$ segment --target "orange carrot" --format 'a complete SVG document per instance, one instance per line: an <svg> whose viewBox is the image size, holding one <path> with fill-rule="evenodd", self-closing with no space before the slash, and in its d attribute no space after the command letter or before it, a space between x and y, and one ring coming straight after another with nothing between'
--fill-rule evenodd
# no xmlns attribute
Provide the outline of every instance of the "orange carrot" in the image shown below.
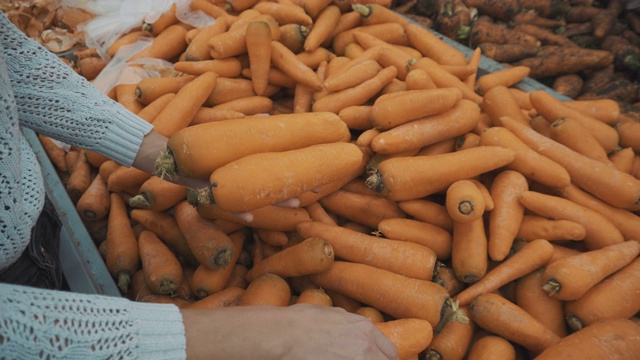
<svg viewBox="0 0 640 360"><path fill-rule="evenodd" d="M414 23L408 23L404 27L408 40L412 46L420 51L424 56L432 59L442 65L465 65L467 60L463 53L436 36L431 30L423 27Z"/></svg>
<svg viewBox="0 0 640 360"><path fill-rule="evenodd" d="M450 258L451 252L451 248L452 238L450 232L438 226L422 221L414 219L396 218L389 218L381 220L378 224L377 230L389 239L399 240L417 243L425 246L432 250L436 255L438 260L443 261Z"/></svg>
<svg viewBox="0 0 640 360"><path fill-rule="evenodd" d="M231 119L237 119L244 118L246 115L241 112L233 110L221 109L222 108L215 109L208 107L201 107L198 111L194 116L189 126L191 126L210 122L226 120Z"/></svg>
<svg viewBox="0 0 640 360"><path fill-rule="evenodd" d="M385 322L375 323L376 327L395 345L398 351L398 355L400 359L406 359L417 355L426 349L429 345L433 337L433 328L429 321L423 319L413 318L405 318L401 319L390 320Z"/></svg>
<svg viewBox="0 0 640 360"><path fill-rule="evenodd" d="M561 300L570 301L578 299L599 282L608 276L632 262L640 252L640 245L638 241L631 240L607 246L594 250L590 250L574 256L555 261L547 266L543 275L543 288L549 295Z"/></svg>
<svg viewBox="0 0 640 360"><path fill-rule="evenodd" d="M178 61L173 64L174 70L180 73L188 75L198 76L208 72L213 72L220 76L229 77L238 77L241 73L242 65L239 59L232 57L233 58L203 60L195 61Z"/></svg>
<svg viewBox="0 0 640 360"><path fill-rule="evenodd" d="M278 247L287 245L289 241L287 234L283 231L279 231L264 229L255 229L257 236L265 243L269 245Z"/></svg>
<svg viewBox="0 0 640 360"><path fill-rule="evenodd" d="M500 124L510 130L531 148L555 161L564 167L569 173L573 182L577 185L608 203L623 208L630 208L637 207L640 196L640 180L609 166L584 156L540 134L525 125L521 125L507 117L503 117Z"/></svg>
<svg viewBox="0 0 640 360"><path fill-rule="evenodd" d="M91 166L88 162L82 150L72 168L66 181L65 187L70 198L75 205L81 197L91 185L92 181Z"/></svg>
<svg viewBox="0 0 640 360"><path fill-rule="evenodd" d="M368 265L341 261L334 261L328 270L311 276L312 280L317 284L327 290L336 291L375 308L395 318L417 318L429 321L437 333L444 326L451 321L463 321L467 318L459 315L456 305L452 304L445 288L430 281L409 278L395 273Z"/></svg>
<svg viewBox="0 0 640 360"><path fill-rule="evenodd" d="M363 25L367 25L391 22L396 22L405 25L409 23L407 19L389 8L379 4L374 3L364 4L354 4L352 6L352 10L360 14L362 18L361 23Z"/></svg>
<svg viewBox="0 0 640 360"><path fill-rule="evenodd" d="M549 128L549 132L550 138L585 156L599 161L605 164L611 165L608 154L598 141L586 127L575 118L565 117L552 122Z"/></svg>
<svg viewBox="0 0 640 360"><path fill-rule="evenodd" d="M516 351L513 345L503 337L495 335L485 335L476 340L469 349L468 356L468 360L495 359L514 360L518 357Z"/></svg>
<svg viewBox="0 0 640 360"><path fill-rule="evenodd" d="M143 108L139 111L137 115L144 120L148 121L148 122L152 123L155 118L166 106L175 96L175 93L168 93L159 97Z"/></svg>
<svg viewBox="0 0 640 360"><path fill-rule="evenodd" d="M639 338L640 330L640 326L631 320L622 318L615 318L599 321L581 330L569 335L554 345L549 347L536 358L539 360L547 360L560 358L569 354L582 358L601 358L614 357L624 358L640 352L640 343Z"/></svg>
<svg viewBox="0 0 640 360"><path fill-rule="evenodd" d="M276 275L268 273L264 273L252 281L251 281L238 301L238 306L261 305L284 306L289 305L291 296L291 289L284 279Z"/></svg>
<svg viewBox="0 0 640 360"><path fill-rule="evenodd" d="M345 47L349 44L355 42L354 33L357 32L363 32L374 36L385 42L392 44L407 45L409 44L404 28L401 24L393 22L385 23L369 25L360 25L345 31L340 32L333 38L331 46L336 55L343 55Z"/></svg>
<svg viewBox="0 0 640 360"><path fill-rule="evenodd" d="M302 242L283 249L254 265L246 275L247 281L251 282L262 274L271 273L284 278L315 274L323 271L330 266L334 259L334 251L330 242L320 237L311 237L306 239Z"/></svg>
<svg viewBox="0 0 640 360"><path fill-rule="evenodd" d="M304 222L297 225L297 233L304 238L322 236L329 242L335 251L336 257L352 262L365 264L396 273L408 277L426 280L431 280L436 259L435 253L424 246L399 240L385 239L365 234L340 226L314 222Z"/></svg>
<svg viewBox="0 0 640 360"><path fill-rule="evenodd" d="M284 46L295 54L298 54L304 50L304 43L310 31L309 27L300 24L294 23L290 23L281 25L279 29L281 33L279 40Z"/></svg>
<svg viewBox="0 0 640 360"><path fill-rule="evenodd" d="M300 60L294 53L281 43L277 41L271 41L271 61L273 65L297 81L317 90L322 89L322 81L314 71Z"/></svg>
<svg viewBox="0 0 640 360"><path fill-rule="evenodd" d="M228 26L226 21L215 21L213 24L200 28L198 32L188 45L184 52L184 61L193 61L208 60L212 58L210 52L208 41L212 37L228 30Z"/></svg>
<svg viewBox="0 0 640 360"><path fill-rule="evenodd" d="M218 308L235 305L243 293L245 289L237 287L229 287L218 292L212 294L194 302L186 306L186 308L191 309L205 309Z"/></svg>
<svg viewBox="0 0 640 360"><path fill-rule="evenodd" d="M534 215L524 215L520 224L520 227L517 233L517 237L529 241L541 238L551 241L564 240L582 240L586 235L586 230L584 226L576 222L568 220L555 220L540 216Z"/></svg>
<svg viewBox="0 0 640 360"><path fill-rule="evenodd" d="M481 279L465 289L454 297L454 300L458 300L461 306L469 304L474 298L480 294L497 290L509 282L517 279L527 274L544 265L552 255L553 249L552 245L546 240L542 239L538 239L530 242L513 255L492 269Z"/></svg>
<svg viewBox="0 0 640 360"><path fill-rule="evenodd" d="M559 342L562 339L552 331L515 304L501 296L493 293L484 293L476 297L470 305L470 309L471 319L480 327L488 331L522 346L536 355L549 347ZM503 319L503 321L497 321L497 319Z"/></svg>
<svg viewBox="0 0 640 360"><path fill-rule="evenodd" d="M437 87L455 87L461 90L463 94L463 98L479 103L482 101L482 97L472 89L471 89L461 80L442 66L432 59L428 57L423 57L411 63L412 69L422 69L426 71Z"/></svg>
<svg viewBox="0 0 640 360"><path fill-rule="evenodd" d="M333 302L331 298L324 290L317 288L308 288L301 292L298 297L296 301L297 305L302 303L307 304L312 304L324 306L333 306Z"/></svg>
<svg viewBox="0 0 640 360"><path fill-rule="evenodd" d="M167 210L179 202L186 199L187 189L184 185L173 183L156 176L152 176L140 185L139 194L131 198L128 203L132 208L151 209L149 210L162 211Z"/></svg>
<svg viewBox="0 0 640 360"><path fill-rule="evenodd" d="M262 14L270 15L281 25L294 23L308 26L312 24L313 20L310 16L306 14L303 8L297 5L293 4L270 2L260 1L253 6L252 8L258 11Z"/></svg>
<svg viewBox="0 0 640 360"><path fill-rule="evenodd" d="M417 220L438 226L450 232L452 229L452 220L447 211L445 206L430 200L424 199L418 199L414 200L399 201L398 206L406 213Z"/></svg>
<svg viewBox="0 0 640 360"><path fill-rule="evenodd" d="M365 49L373 48L378 46L383 47L385 51L379 56L378 61L383 67L394 66L398 71L396 76L399 80L404 81L408 72L410 71L410 65L415 59L413 54L409 53L401 48L404 45L391 44L371 34L364 32L354 31L353 36L354 40ZM417 56L421 56L419 52Z"/></svg>
<svg viewBox="0 0 640 360"><path fill-rule="evenodd" d="M439 334L435 334L425 353L428 360L462 359L467 351L476 327L473 322L461 323L455 322L451 322L444 327ZM462 307L460 310L467 316L469 316L468 307Z"/></svg>
<svg viewBox="0 0 640 360"><path fill-rule="evenodd" d="M624 237L620 232L608 219L596 212L588 208L566 199L533 191L525 191L521 193L520 200L525 208L539 215L550 218L568 220L576 222L584 226L586 231L584 242L585 246L589 249L598 249L608 245L620 243L624 242Z"/></svg>
<svg viewBox="0 0 640 360"><path fill-rule="evenodd" d="M381 66L377 61L369 59L370 60L365 60L351 66L348 71L343 71L324 80L323 87L329 92L334 92L347 89L348 88L356 86L371 78L383 68Z"/></svg>
<svg viewBox="0 0 640 360"><path fill-rule="evenodd" d="M461 179L454 182L446 189L446 200L445 205L451 217L454 222L472 222L482 217L485 210L485 204L484 197L477 185L467 179Z"/></svg>
<svg viewBox="0 0 640 360"><path fill-rule="evenodd" d="M367 178L367 185L377 192L393 200L398 201L417 199L436 193L445 189L454 181L469 178L496 169L513 161L515 157L515 151L495 146L481 146L450 153L428 156L400 157L386 160L380 163L373 174Z"/></svg>
<svg viewBox="0 0 640 360"><path fill-rule="evenodd" d="M356 130L367 130L372 128L372 124L370 119L371 111L371 105L356 105L352 106L349 106L340 110L338 114L341 119L346 123L349 129Z"/></svg>
<svg viewBox="0 0 640 360"><path fill-rule="evenodd" d="M148 105L162 96L171 93L175 93L196 77L188 75L187 76L165 77L155 78L151 77L142 79L136 86L135 93L136 98L143 104Z"/></svg>
<svg viewBox="0 0 640 360"><path fill-rule="evenodd" d="M638 312L640 303L638 291L627 291L630 289L637 289L640 282L640 258L636 258L632 262L595 285L588 291L578 299L566 302L564 308L568 325L574 332L601 320L620 317L621 318L629 318Z"/></svg>
<svg viewBox="0 0 640 360"><path fill-rule="evenodd" d="M187 127L200 107L206 100L216 86L218 75L213 72L207 72L197 77L179 89L172 101L166 105L164 109L156 116L153 122L155 131L162 135L169 137L181 129Z"/></svg>
<svg viewBox="0 0 640 360"><path fill-rule="evenodd" d="M527 119L522 112L522 107L511 90L512 89L502 85L498 85L485 92L481 103L481 107L488 115L492 122L497 123L502 116L509 116L516 120L523 123L528 123Z"/></svg>
<svg viewBox="0 0 640 360"><path fill-rule="evenodd" d="M273 101L270 97L256 95L247 97L235 99L209 108L212 111L217 111L222 110L238 112L246 116L260 114L269 114L273 109Z"/></svg>
<svg viewBox="0 0 640 360"><path fill-rule="evenodd" d="M107 55L111 58L113 58L121 47L132 44L136 42L142 38L149 37L149 34L145 32L140 29L136 30L133 30L123 35L114 41L107 49Z"/></svg>
<svg viewBox="0 0 640 360"><path fill-rule="evenodd" d="M105 263L111 275L117 280L117 284L122 293L125 294L129 286L131 277L138 269L140 265L140 259L138 253L138 244L127 213L126 205L122 197L116 193L110 193L110 208L108 220L108 228L105 242L107 251Z"/></svg>
<svg viewBox="0 0 640 360"><path fill-rule="evenodd" d="M231 260L234 251L232 242L228 235L219 230L210 220L201 217L193 207L187 201L183 201L174 206L174 215L177 223L196 259L198 259L199 263L212 270L227 267Z"/></svg>
<svg viewBox="0 0 640 360"><path fill-rule="evenodd" d="M616 168L623 172L632 173L634 165L635 157L635 151L630 147L626 147L612 153L608 155L609 160Z"/></svg>
<svg viewBox="0 0 640 360"><path fill-rule="evenodd" d="M40 141L48 157L59 171L65 172L67 171L67 167L64 159L66 154L65 150L53 141L53 139L49 137L44 135L38 134L38 138Z"/></svg>
<svg viewBox="0 0 640 360"><path fill-rule="evenodd" d="M110 192L126 192L131 195L138 194L140 186L153 175L133 167L121 166L112 173L107 179L107 186Z"/></svg>
<svg viewBox="0 0 640 360"><path fill-rule="evenodd" d="M198 261L189 247L188 243L178 225L174 216L166 212L160 212L151 210L139 209L132 209L130 212L130 219L141 225L146 229L154 233L169 247L179 255L182 262L193 265L198 264Z"/></svg>
<svg viewBox="0 0 640 360"><path fill-rule="evenodd" d="M564 105L575 110L604 122L609 125L614 126L618 121L621 111L620 103L612 99L595 99L593 100L577 100L564 102Z"/></svg>
<svg viewBox="0 0 640 360"><path fill-rule="evenodd" d="M361 194L343 190L337 190L319 200L320 204L329 212L370 228L376 228L382 220L390 218L403 218L407 216L399 209L396 203L388 199L375 195Z"/></svg>
<svg viewBox="0 0 640 360"><path fill-rule="evenodd" d="M270 43L273 39L271 30L268 23L264 21L257 20L249 23L246 32L246 41L247 53L249 57L249 62L252 76L251 76L254 92L258 95L265 95L268 84L268 74L271 63L271 48Z"/></svg>
<svg viewBox="0 0 640 360"><path fill-rule="evenodd" d="M489 229L488 242L488 253L490 258L495 261L501 261L505 259L509 253L523 218L525 209L523 205L518 201L521 193L528 190L528 183L525 177L519 172L512 170L505 170L497 174L491 186L491 195L495 204L494 208L489 214L488 231Z"/></svg>
<svg viewBox="0 0 640 360"><path fill-rule="evenodd" d="M160 34L163 30L172 25L177 23L178 19L176 15L177 6L174 2L170 8L161 14L155 21L151 22L144 22L142 25L142 30L147 33L151 35L156 36Z"/></svg>
<svg viewBox="0 0 640 360"><path fill-rule="evenodd" d="M274 205L270 205L257 209L251 210L252 219L248 220L237 216L237 214L220 209L217 205L213 204L204 205L200 204L196 208L199 214L205 218L214 219L222 219L249 226L249 227L284 231L291 231L295 230L296 225L302 222L311 220L308 211L303 208L290 208Z"/></svg>
<svg viewBox="0 0 640 360"><path fill-rule="evenodd" d="M135 114L136 114L144 107L136 98L135 94L136 84L119 84L115 86L116 90L116 96L118 103L125 107L126 109Z"/></svg>
<svg viewBox="0 0 640 360"><path fill-rule="evenodd" d="M151 231L143 230L138 237L138 250L145 280L147 285L151 291L157 294L167 294L174 295L183 280L184 276L181 265L178 260L168 247Z"/></svg>
<svg viewBox="0 0 640 360"><path fill-rule="evenodd" d="M437 142L443 140L457 137L470 131L477 125L480 115L480 109L478 105L466 99L463 99L456 102L454 106L447 111L418 118L404 124L398 125L388 130L382 132L372 140L371 145L372 149L377 153L386 154L392 154L413 149L417 149ZM440 89L422 90L423 91L436 91ZM374 125L379 126L380 120ZM372 117L374 110L372 107ZM451 120L456 118L456 122Z"/></svg>
<svg viewBox="0 0 640 360"><path fill-rule="evenodd" d="M246 43L246 31L250 21L248 20L239 24L235 24L226 31L215 35L210 38L208 43L210 50L210 54L213 59L219 59L230 58L247 53ZM251 18L251 21L256 21L260 20L264 21L269 25L272 32L272 38L279 39L281 33L277 22L271 15L262 14Z"/></svg>
<svg viewBox="0 0 640 360"><path fill-rule="evenodd" d="M564 337L567 333L567 329L564 318L563 302L548 295L542 288L543 282L542 277L545 267L541 267L515 280L514 293L514 302L532 316L559 336Z"/></svg>
<svg viewBox="0 0 640 360"><path fill-rule="evenodd" d="M314 22L304 42L304 51L312 51L318 48L327 40L338 23L340 19L341 13L340 9L334 5L329 5L320 12Z"/></svg>
<svg viewBox="0 0 640 360"><path fill-rule="evenodd" d="M181 54L187 48L186 38L187 28L181 24L174 24L165 29L152 40L151 44L132 56L128 61L129 62L145 58L155 58L169 61Z"/></svg>
<svg viewBox="0 0 640 360"><path fill-rule="evenodd" d="M108 214L110 206L110 196L106 184L100 175L98 173L93 179L89 187L85 190L76 203L76 208L79 214L84 220L95 221L105 218Z"/></svg>
<svg viewBox="0 0 640 360"><path fill-rule="evenodd" d="M531 70L527 67L523 66L514 66L480 76L477 81L476 86L476 90L479 94L484 95L489 90L499 85L509 87L516 84L526 78Z"/></svg>
<svg viewBox="0 0 640 360"><path fill-rule="evenodd" d="M459 280L464 283L475 283L485 276L488 268L487 241L484 223L481 217L473 221L464 223L453 221L451 259L451 265L454 272Z"/></svg>

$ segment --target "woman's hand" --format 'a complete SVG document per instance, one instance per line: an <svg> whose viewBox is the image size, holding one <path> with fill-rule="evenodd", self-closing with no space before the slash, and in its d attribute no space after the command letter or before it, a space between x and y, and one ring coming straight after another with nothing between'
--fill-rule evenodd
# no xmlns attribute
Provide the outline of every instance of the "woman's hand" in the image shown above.
<svg viewBox="0 0 640 360"><path fill-rule="evenodd" d="M398 359L397 350L391 342L369 319L346 311L341 308L304 304L283 307L267 306L239 306L205 310L181 309L186 333L187 359L263 359L267 360L308 359L355 360L359 359L374 360L379 359L383 360Z"/></svg>

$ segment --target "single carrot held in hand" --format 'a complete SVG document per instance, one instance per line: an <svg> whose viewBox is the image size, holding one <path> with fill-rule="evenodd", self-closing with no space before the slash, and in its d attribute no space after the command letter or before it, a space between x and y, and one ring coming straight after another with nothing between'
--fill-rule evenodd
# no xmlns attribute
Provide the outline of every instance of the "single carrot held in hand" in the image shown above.
<svg viewBox="0 0 640 360"><path fill-rule="evenodd" d="M174 295L184 278L182 267L175 255L153 232L147 230L143 230L138 237L138 246L142 269L146 283L150 290L157 294L165 294Z"/></svg>
<svg viewBox="0 0 640 360"><path fill-rule="evenodd" d="M577 255L553 262L547 266L543 275L544 283L543 288L549 295L561 300L569 301L578 299L599 282L630 263L640 254L640 242L633 240L606 246L599 249L587 251Z"/></svg>
<svg viewBox="0 0 640 360"><path fill-rule="evenodd" d="M313 274L323 271L329 267L334 258L335 254L330 242L320 237L310 237L301 242L281 250L258 263L254 265L245 276L246 280L250 282L262 274L267 273L271 273L286 278Z"/></svg>

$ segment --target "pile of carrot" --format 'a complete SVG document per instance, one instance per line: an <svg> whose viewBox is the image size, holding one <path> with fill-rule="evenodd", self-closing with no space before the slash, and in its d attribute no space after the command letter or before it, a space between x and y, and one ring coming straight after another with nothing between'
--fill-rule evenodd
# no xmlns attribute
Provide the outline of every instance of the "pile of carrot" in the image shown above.
<svg viewBox="0 0 640 360"><path fill-rule="evenodd" d="M525 92L516 87L531 71L524 65L482 75L478 66L483 49L464 54L392 9L389 1L298 0L282 1L194 0L190 6L217 19L210 27L194 28L181 23L168 13L155 23L140 27L159 31L143 55L172 61L176 75L119 85L107 95L154 125L170 141L153 174L126 167L84 149L63 150L43 135L41 139L123 295L134 301L171 303L188 308L309 303L339 307L370 318L398 347L402 359L538 359L615 357L632 359L640 350L640 123L622 116L620 104L609 99L560 101L544 90ZM196 189L173 183L177 175L207 180L210 185Z"/></svg>
<svg viewBox="0 0 640 360"><path fill-rule="evenodd" d="M434 1L400 0L394 2L394 9L401 13L424 17L431 22L430 27L452 40L473 48L480 47L484 55L507 66L527 66L531 68L530 76L560 93L576 100L597 99L612 99L621 103L626 112L636 115L640 110L637 79L640 74L640 8L625 8L634 3L622 0L592 1L558 0L550 1L509 0L505 1L481 0L440 0Z"/></svg>

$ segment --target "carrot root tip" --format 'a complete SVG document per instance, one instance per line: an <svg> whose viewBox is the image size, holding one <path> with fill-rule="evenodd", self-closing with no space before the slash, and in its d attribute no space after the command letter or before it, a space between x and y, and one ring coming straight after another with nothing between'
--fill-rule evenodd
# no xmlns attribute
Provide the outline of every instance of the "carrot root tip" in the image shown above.
<svg viewBox="0 0 640 360"><path fill-rule="evenodd" d="M161 178L177 179L176 163L171 151L167 150L160 153L154 164L155 171L155 175Z"/></svg>
<svg viewBox="0 0 640 360"><path fill-rule="evenodd" d="M149 209L151 206L151 204L148 198L148 197L143 194L139 194L139 195L134 196L129 199L129 204L132 208L145 209Z"/></svg>
<svg viewBox="0 0 640 360"><path fill-rule="evenodd" d="M474 213L474 206L473 202L466 200L464 200L459 203L457 207L458 211L463 215L468 216Z"/></svg>
<svg viewBox="0 0 640 360"><path fill-rule="evenodd" d="M584 324L578 317L573 314L567 314L566 319L567 324L573 331L577 331L583 328Z"/></svg>
<svg viewBox="0 0 640 360"><path fill-rule="evenodd" d="M542 287L544 291L545 291L551 296L557 293L561 289L561 285L558 281L554 279L549 279L551 280L546 281L544 285Z"/></svg>
<svg viewBox="0 0 640 360"><path fill-rule="evenodd" d="M365 184L371 189L376 192L380 193L383 191L384 187L384 183L382 177L382 176L378 170L373 170L370 176L365 180Z"/></svg>
<svg viewBox="0 0 640 360"><path fill-rule="evenodd" d="M469 323L469 318L461 310L458 301L454 301L450 298L445 301L442 308L440 320L434 328L434 334L438 334L447 324L451 322L464 323Z"/></svg>
<svg viewBox="0 0 640 360"><path fill-rule="evenodd" d="M442 360L442 358L441 354L436 351L437 350L430 349L426 352L425 356L425 360Z"/></svg>
<svg viewBox="0 0 640 360"><path fill-rule="evenodd" d="M160 287L159 288L161 293L165 294L174 295L174 294L178 287L177 284L170 279L165 277L164 276L160 283Z"/></svg>
<svg viewBox="0 0 640 360"><path fill-rule="evenodd" d="M122 271L118 274L117 279L117 283L119 288L124 295L127 291L129 287L130 281L130 275L127 271Z"/></svg>
<svg viewBox="0 0 640 360"><path fill-rule="evenodd" d="M231 261L231 259L233 254L233 250L231 247L227 248L226 248L221 251L217 253L213 260L215 266L218 267L222 267L220 268L227 266Z"/></svg>
<svg viewBox="0 0 640 360"><path fill-rule="evenodd" d="M210 187L205 187L203 188L195 189L189 188L187 192L187 202L193 206L202 205L209 205L214 203L213 199L213 195L211 191Z"/></svg>

